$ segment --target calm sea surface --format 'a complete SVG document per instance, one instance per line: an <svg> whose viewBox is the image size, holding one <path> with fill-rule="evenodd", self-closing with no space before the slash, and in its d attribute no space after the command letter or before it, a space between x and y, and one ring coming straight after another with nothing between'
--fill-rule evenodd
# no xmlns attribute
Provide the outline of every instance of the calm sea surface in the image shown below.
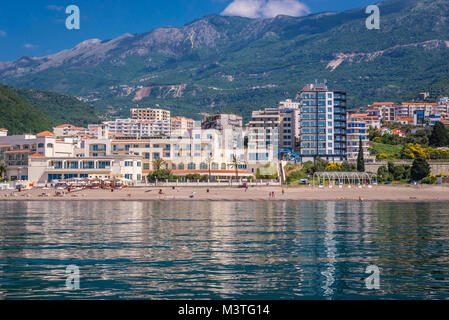
<svg viewBox="0 0 449 320"><path fill-rule="evenodd" d="M449 299L449 207L446 203L324 202L71 202L0 202L0 299L99 299L391 299ZM80 273L80 289L72 291L66 289L66 268L70 265L78 265ZM367 290L365 279L370 275L364 272L369 265L376 265L380 271L380 289Z"/></svg>

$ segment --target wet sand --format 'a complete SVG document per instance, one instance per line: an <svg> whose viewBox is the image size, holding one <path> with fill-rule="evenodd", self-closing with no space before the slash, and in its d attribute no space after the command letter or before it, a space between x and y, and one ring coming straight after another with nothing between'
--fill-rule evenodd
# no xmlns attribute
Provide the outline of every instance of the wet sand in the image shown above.
<svg viewBox="0 0 449 320"><path fill-rule="evenodd" d="M326 187L322 188L306 186L294 187L249 187L246 192L244 188L218 187L210 187L207 193L207 187L178 187L174 190L170 187L163 188L157 187L128 188L114 191L98 189L77 191L69 193L65 192L63 196L56 197L54 189L37 189L17 191L0 191L0 201L80 201L93 200L116 201L175 201L179 200L208 201L328 201L401 201L423 202L449 201L449 186L430 186L426 185L416 186L404 185L400 186L378 186L358 188L346 186L342 188L335 187L331 188ZM275 192L274 197L270 197L270 192ZM41 197L42 193L49 194L45 197ZM158 193L162 188L163 194ZM195 196L190 197L193 191ZM284 194L281 193L284 188Z"/></svg>

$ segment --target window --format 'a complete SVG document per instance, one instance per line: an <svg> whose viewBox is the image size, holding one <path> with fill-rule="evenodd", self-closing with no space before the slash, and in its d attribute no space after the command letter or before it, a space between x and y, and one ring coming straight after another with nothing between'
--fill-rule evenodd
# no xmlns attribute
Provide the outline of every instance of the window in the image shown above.
<svg viewBox="0 0 449 320"><path fill-rule="evenodd" d="M195 170L196 168L196 167L195 163L189 163L188 166L188 170Z"/></svg>
<svg viewBox="0 0 449 320"><path fill-rule="evenodd" d="M43 143L39 143L38 146L38 148L44 148L44 144Z"/></svg>
<svg viewBox="0 0 449 320"><path fill-rule="evenodd" d="M133 161L125 161L125 167L132 167L133 165Z"/></svg>
<svg viewBox="0 0 449 320"><path fill-rule="evenodd" d="M47 144L47 148L53 148L53 144L49 143Z"/></svg>
<svg viewBox="0 0 449 320"><path fill-rule="evenodd" d="M206 163L200 163L200 170L208 170L208 164Z"/></svg>

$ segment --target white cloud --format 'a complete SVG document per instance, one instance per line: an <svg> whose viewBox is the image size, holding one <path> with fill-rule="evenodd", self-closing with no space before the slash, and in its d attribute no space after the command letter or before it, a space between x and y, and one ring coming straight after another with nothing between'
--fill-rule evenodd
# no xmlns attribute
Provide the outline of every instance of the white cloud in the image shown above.
<svg viewBox="0 0 449 320"><path fill-rule="evenodd" d="M46 6L47 9L53 11L63 11L65 8L62 6L53 5L50 5Z"/></svg>
<svg viewBox="0 0 449 320"><path fill-rule="evenodd" d="M297 0L235 0L230 4L229 4L221 14L228 16L238 16L252 18L270 18L278 15L301 16L310 13L310 9L303 3Z"/></svg>
<svg viewBox="0 0 449 320"><path fill-rule="evenodd" d="M39 48L37 47L39 46L35 45L29 43L25 43L27 44L24 44L24 48L28 49L32 49Z"/></svg>
<svg viewBox="0 0 449 320"><path fill-rule="evenodd" d="M6 32L2 30L0 30L0 37L6 37L7 36L7 32Z"/></svg>

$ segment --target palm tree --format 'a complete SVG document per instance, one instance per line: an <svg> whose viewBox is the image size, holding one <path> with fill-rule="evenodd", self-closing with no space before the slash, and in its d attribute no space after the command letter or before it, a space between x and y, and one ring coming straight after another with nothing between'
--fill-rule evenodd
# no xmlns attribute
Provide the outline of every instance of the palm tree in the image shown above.
<svg viewBox="0 0 449 320"><path fill-rule="evenodd" d="M238 167L240 162L236 156L237 155L233 154L232 159L232 163L227 166L229 166L235 168L236 178L237 181L238 179Z"/></svg>
<svg viewBox="0 0 449 320"><path fill-rule="evenodd" d="M213 157L212 156L208 156L206 160L206 161L208 164L209 178L209 182L211 179L211 164L213 160Z"/></svg>
<svg viewBox="0 0 449 320"><path fill-rule="evenodd" d="M153 168L155 171L159 171L164 164L166 164L166 163L163 159L159 158L152 160Z"/></svg>

